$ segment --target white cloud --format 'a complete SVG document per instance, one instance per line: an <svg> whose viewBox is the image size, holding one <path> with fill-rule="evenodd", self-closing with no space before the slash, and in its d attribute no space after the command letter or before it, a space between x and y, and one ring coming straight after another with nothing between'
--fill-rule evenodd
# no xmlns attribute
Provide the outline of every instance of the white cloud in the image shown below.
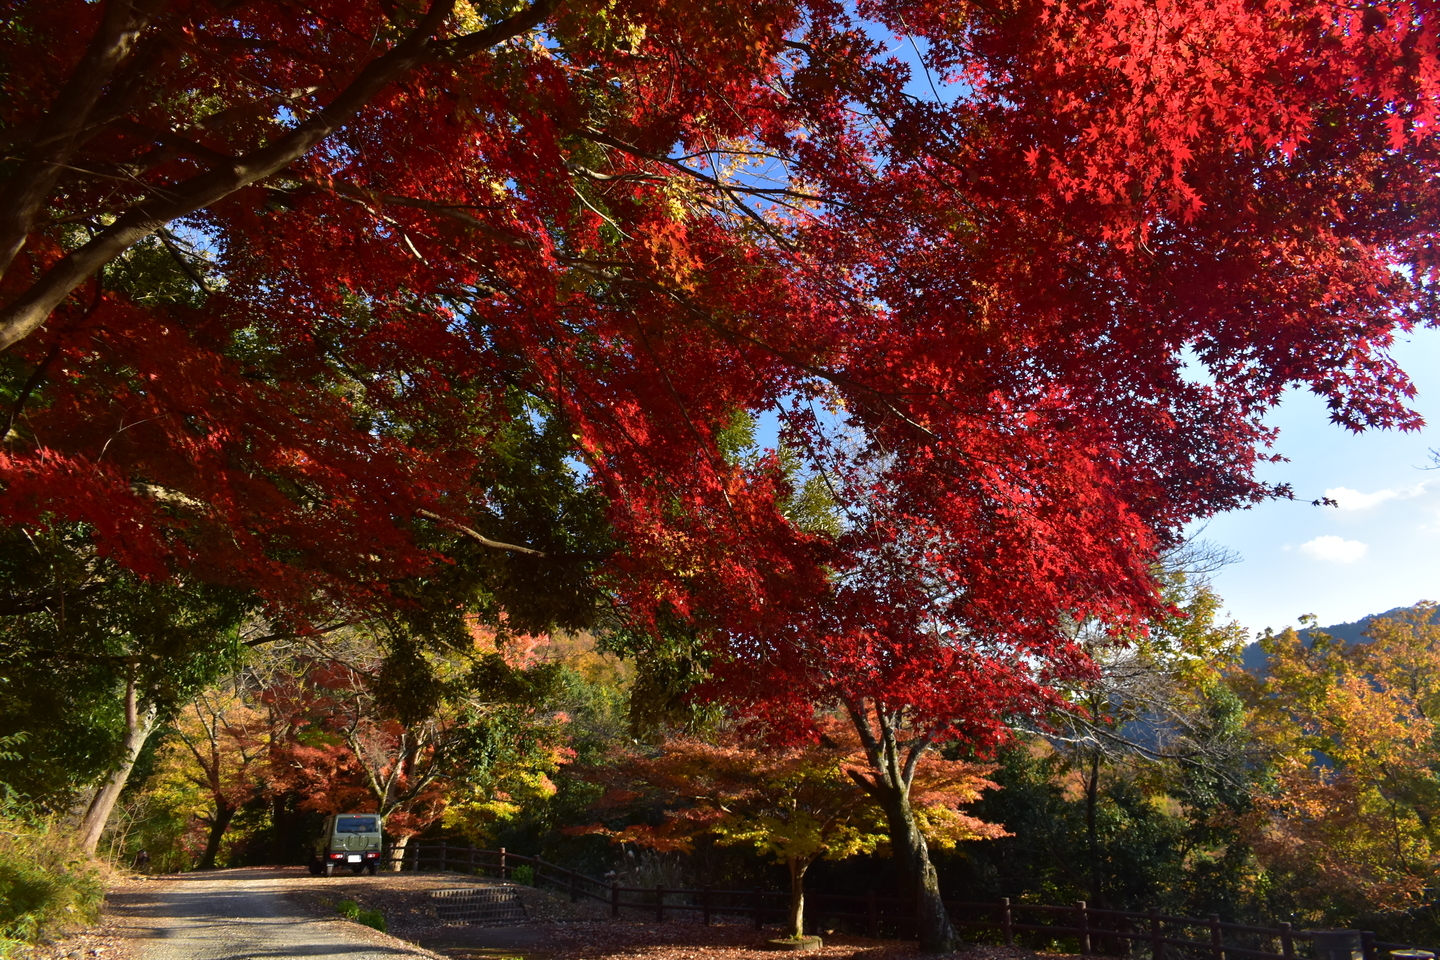
<svg viewBox="0 0 1440 960"><path fill-rule="evenodd" d="M1366 493L1345 487L1330 488L1324 491L1324 496L1335 501L1340 509L1347 511L1365 510L1392 499L1407 499L1425 493L1425 482L1411 487L1396 489L1385 488L1372 493Z"/></svg>
<svg viewBox="0 0 1440 960"><path fill-rule="evenodd" d="M1318 537L1301 545L1300 550L1315 559L1341 563L1351 563L1363 557L1369 548L1361 541L1347 540L1332 534Z"/></svg>

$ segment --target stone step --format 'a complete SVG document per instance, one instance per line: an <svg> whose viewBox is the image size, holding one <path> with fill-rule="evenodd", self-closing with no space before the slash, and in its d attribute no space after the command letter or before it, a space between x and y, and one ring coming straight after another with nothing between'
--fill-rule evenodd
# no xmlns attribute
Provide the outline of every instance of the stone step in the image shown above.
<svg viewBox="0 0 1440 960"><path fill-rule="evenodd" d="M528 918L517 890L509 887L469 887L434 891L431 894L432 905L439 920L446 924L491 923L525 922Z"/></svg>

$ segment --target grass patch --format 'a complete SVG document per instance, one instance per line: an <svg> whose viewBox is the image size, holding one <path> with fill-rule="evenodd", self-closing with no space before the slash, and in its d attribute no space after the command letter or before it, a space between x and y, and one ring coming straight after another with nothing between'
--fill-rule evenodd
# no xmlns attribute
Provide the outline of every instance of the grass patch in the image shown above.
<svg viewBox="0 0 1440 960"><path fill-rule="evenodd" d="M377 930L383 933L387 930L385 917L379 911L362 909L354 900L340 900L336 905L337 913L353 921Z"/></svg>

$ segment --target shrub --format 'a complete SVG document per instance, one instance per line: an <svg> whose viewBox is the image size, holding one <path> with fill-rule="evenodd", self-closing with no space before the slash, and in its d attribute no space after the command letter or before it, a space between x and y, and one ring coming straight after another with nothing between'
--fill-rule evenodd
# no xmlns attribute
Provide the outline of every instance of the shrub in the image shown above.
<svg viewBox="0 0 1440 960"><path fill-rule="evenodd" d="M527 864L518 866L510 871L510 877L514 882L526 885L533 885L535 876L533 867Z"/></svg>
<svg viewBox="0 0 1440 960"><path fill-rule="evenodd" d="M104 891L99 873L73 843L51 831L47 823L17 816L13 801L0 804L0 956L6 955L13 946L38 942L97 920Z"/></svg>

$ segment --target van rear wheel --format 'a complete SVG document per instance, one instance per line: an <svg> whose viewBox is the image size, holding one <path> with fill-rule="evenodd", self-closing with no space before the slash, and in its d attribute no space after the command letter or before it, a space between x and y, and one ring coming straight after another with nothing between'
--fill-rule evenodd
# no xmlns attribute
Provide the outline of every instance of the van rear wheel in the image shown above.
<svg viewBox="0 0 1440 960"><path fill-rule="evenodd" d="M372 876L376 876L378 873L378 863L372 863L368 865L368 873Z"/></svg>

